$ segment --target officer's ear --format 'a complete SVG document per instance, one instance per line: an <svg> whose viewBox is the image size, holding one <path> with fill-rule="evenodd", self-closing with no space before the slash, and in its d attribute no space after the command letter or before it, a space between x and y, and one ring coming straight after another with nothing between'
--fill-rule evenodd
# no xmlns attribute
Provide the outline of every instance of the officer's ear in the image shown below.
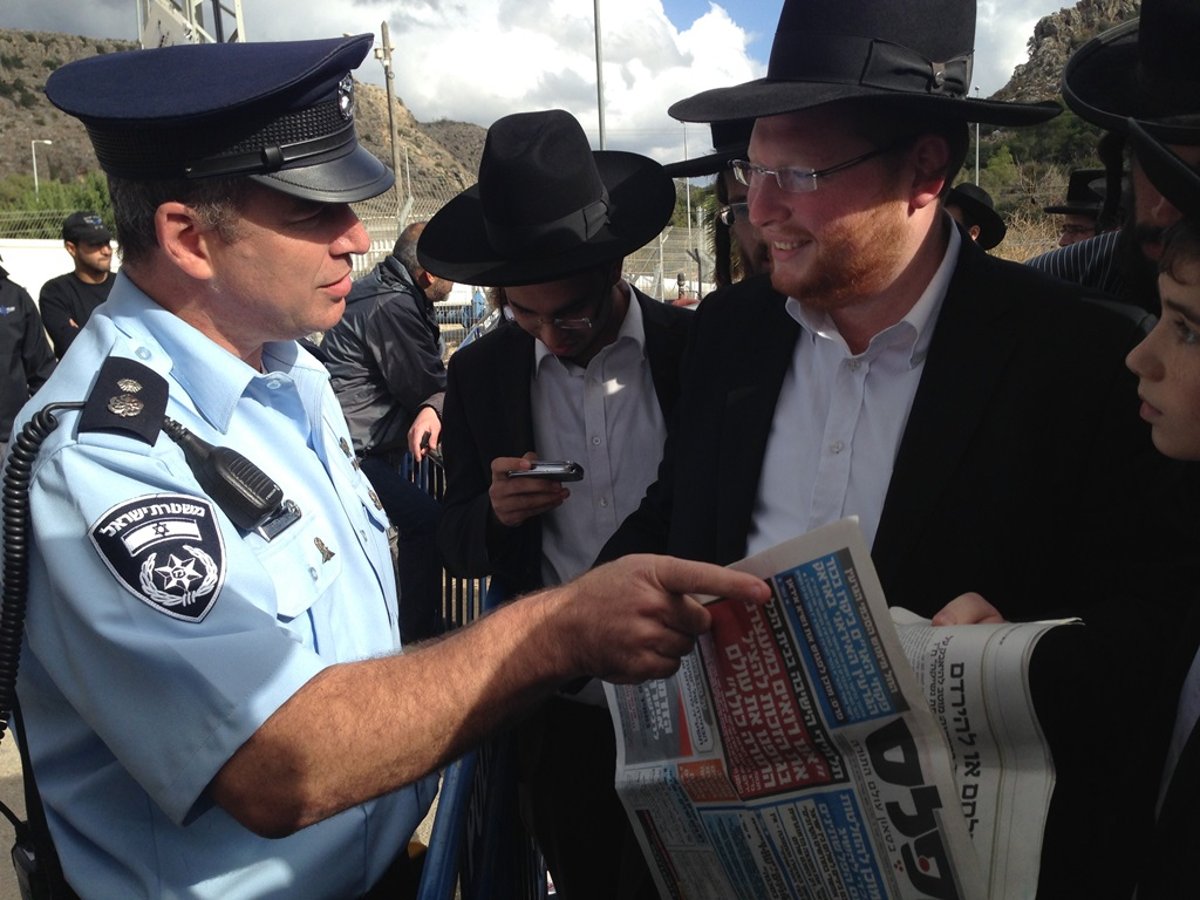
<svg viewBox="0 0 1200 900"><path fill-rule="evenodd" d="M155 212L155 228L159 247L168 260L189 277L199 280L207 280L213 277L211 241L221 239L216 229L204 225L191 207L177 201L168 201L160 205Z"/></svg>

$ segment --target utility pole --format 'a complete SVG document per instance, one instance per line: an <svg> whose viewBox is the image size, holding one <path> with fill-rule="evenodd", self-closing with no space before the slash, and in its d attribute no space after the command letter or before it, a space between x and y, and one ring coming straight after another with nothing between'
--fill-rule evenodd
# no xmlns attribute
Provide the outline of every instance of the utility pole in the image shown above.
<svg viewBox="0 0 1200 900"><path fill-rule="evenodd" d="M593 0L594 6L594 29L597 83L599 134L599 149L603 151L606 147L605 126L605 110L602 65L601 27L600 22L600 0Z"/></svg>
<svg viewBox="0 0 1200 900"><path fill-rule="evenodd" d="M393 172L396 179L396 190L398 205L397 223L399 227L399 189L401 172L399 158L395 120L394 75L391 65L393 49L390 39L388 24L385 20L381 25L382 46L374 49L374 56L379 59L384 69L389 128L389 138ZM407 176L407 164L405 172Z"/></svg>
<svg viewBox="0 0 1200 900"><path fill-rule="evenodd" d="M40 195L39 183L37 166L36 147L38 144L47 145L52 145L52 140L48 139L32 139L31 145L33 181L35 190L35 197Z"/></svg>
<svg viewBox="0 0 1200 900"><path fill-rule="evenodd" d="M979 162L980 126L978 122L975 123L975 185L978 186L979 182ZM974 87L977 99L978 99L979 87Z"/></svg>

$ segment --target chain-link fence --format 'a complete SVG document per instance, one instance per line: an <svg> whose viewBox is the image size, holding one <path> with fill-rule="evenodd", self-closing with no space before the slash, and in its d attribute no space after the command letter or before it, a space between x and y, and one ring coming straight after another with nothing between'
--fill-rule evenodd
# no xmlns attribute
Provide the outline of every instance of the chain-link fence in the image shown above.
<svg viewBox="0 0 1200 900"><path fill-rule="evenodd" d="M34 210L8 210L0 211L0 238L13 239L46 239L61 240L63 222L75 209L36 209Z"/></svg>

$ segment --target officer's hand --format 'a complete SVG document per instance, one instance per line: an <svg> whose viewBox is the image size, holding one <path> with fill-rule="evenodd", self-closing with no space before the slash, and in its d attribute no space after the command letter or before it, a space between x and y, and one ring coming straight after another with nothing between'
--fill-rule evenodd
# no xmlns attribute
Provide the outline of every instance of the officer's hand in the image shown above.
<svg viewBox="0 0 1200 900"><path fill-rule="evenodd" d="M532 477L510 478L507 472L517 469L531 469L530 461L536 459L536 454L529 452L522 457L498 457L491 462L492 483L488 491L492 509L498 521L509 527L517 527L532 517L555 508L563 503L571 492L560 483L551 479Z"/></svg>
<svg viewBox="0 0 1200 900"><path fill-rule="evenodd" d="M563 632L559 645L568 655L568 670L617 683L632 683L671 676L679 667L681 658L693 649L696 637L708 630L712 622L708 610L691 595L711 595L749 603L765 603L772 594L762 578L713 565L662 556L630 555L592 570L561 589L568 599L561 611Z"/></svg>

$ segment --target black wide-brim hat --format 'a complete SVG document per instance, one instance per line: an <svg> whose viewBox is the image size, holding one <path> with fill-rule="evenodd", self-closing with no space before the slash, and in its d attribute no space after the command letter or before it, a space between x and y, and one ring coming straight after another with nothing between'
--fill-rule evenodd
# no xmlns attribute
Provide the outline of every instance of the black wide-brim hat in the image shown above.
<svg viewBox="0 0 1200 900"><path fill-rule="evenodd" d="M903 3L880 0L785 0L774 38L766 77L732 87L709 90L673 104L667 113L682 121L717 122L743 118L757 118L794 112L836 101L863 98L883 99L901 109L910 109L917 114L1001 125L1032 124L1048 120L1062 111L1056 103L1023 104L968 98L973 61L976 4L962 0L909 0Z"/></svg>
<svg viewBox="0 0 1200 900"><path fill-rule="evenodd" d="M704 156L664 165L664 170L671 178L692 178L716 174L725 169L731 160L746 158L754 121L751 119L728 122L715 122L710 124L714 152Z"/></svg>
<svg viewBox="0 0 1200 900"><path fill-rule="evenodd" d="M1105 169L1081 169L1070 172L1065 203L1044 207L1043 211L1050 214L1079 215L1097 217L1103 208L1105 196L1097 187L1097 182L1102 188L1106 173Z"/></svg>
<svg viewBox="0 0 1200 900"><path fill-rule="evenodd" d="M70 63L51 73L44 90L53 105L84 122L102 169L112 175L135 181L247 177L279 192L317 202L355 202L384 192L394 183L391 171L356 141L352 70L363 60L373 40L370 34L344 38L293 42L188 44L96 56Z"/></svg>
<svg viewBox="0 0 1200 900"><path fill-rule="evenodd" d="M1200 174L1149 132L1145 123L1130 118L1125 127L1129 131L1140 164L1144 173L1157 190L1186 217L1200 220Z"/></svg>
<svg viewBox="0 0 1200 900"><path fill-rule="evenodd" d="M946 205L959 205L981 229L977 242L982 249L989 250L998 245L1006 235L1007 226L1002 218L995 210L991 196L986 191L971 183L967 182L956 186L949 191L945 201Z"/></svg>
<svg viewBox="0 0 1200 900"><path fill-rule="evenodd" d="M563 109L515 114L501 118L489 128L479 170L479 182L449 201L428 222L417 245L420 265L435 275L460 283L488 286L511 286L542 283L557 280L623 257L651 241L670 220L675 204L675 184L658 163L636 153L592 150L578 121Z"/></svg>
<svg viewBox="0 0 1200 900"><path fill-rule="evenodd" d="M1143 0L1139 18L1127 21L1095 37L1072 55L1063 72L1063 98L1067 105L1082 118L1105 129L1125 133L1128 118L1137 118L1148 132L1169 143L1200 144L1200 124L1163 122L1178 116L1200 115L1200 5L1196 0Z"/></svg>

